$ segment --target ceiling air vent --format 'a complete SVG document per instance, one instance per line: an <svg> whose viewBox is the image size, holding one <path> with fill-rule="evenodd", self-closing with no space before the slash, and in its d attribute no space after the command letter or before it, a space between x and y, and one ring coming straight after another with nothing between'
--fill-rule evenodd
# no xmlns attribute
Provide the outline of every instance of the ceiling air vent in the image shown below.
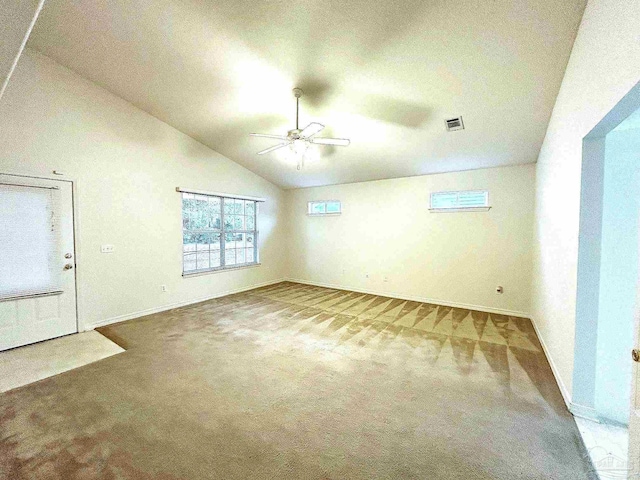
<svg viewBox="0 0 640 480"><path fill-rule="evenodd" d="M445 121L447 131L452 131L463 130L464 126L463 121L461 116L453 118L447 119Z"/></svg>

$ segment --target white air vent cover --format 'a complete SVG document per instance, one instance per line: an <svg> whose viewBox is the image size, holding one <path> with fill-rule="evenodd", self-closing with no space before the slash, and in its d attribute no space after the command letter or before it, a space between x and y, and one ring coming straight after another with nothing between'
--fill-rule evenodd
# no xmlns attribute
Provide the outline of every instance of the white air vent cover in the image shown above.
<svg viewBox="0 0 640 480"><path fill-rule="evenodd" d="M447 131L452 131L463 130L464 126L463 121L461 116L453 118L447 119L446 118L445 123Z"/></svg>

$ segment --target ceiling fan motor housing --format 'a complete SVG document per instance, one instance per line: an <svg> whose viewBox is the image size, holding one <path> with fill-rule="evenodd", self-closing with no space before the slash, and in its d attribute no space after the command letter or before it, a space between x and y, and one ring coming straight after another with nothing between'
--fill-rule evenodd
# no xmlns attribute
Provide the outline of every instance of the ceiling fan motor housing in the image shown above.
<svg viewBox="0 0 640 480"><path fill-rule="evenodd" d="M300 129L293 129L288 131L288 138L292 140L295 140L300 138L300 133L303 131Z"/></svg>

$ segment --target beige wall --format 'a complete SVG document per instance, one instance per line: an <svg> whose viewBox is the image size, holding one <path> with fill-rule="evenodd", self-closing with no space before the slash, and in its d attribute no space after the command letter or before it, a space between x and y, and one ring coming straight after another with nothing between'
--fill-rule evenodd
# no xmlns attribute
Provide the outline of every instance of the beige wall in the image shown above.
<svg viewBox="0 0 640 480"><path fill-rule="evenodd" d="M1 98L21 52L44 3L44 0L0 0L0 98Z"/></svg>
<svg viewBox="0 0 640 480"><path fill-rule="evenodd" d="M0 172L50 175L54 169L63 171L66 178L77 179L76 202L77 213L78 295L79 317L82 328L102 322L132 317L152 310L205 298L281 279L284 275L283 222L283 192L272 184L151 116L28 48L21 59L0 105ZM260 230L262 266L183 279L181 275L181 198L175 190L177 186L204 190L267 197L267 202L261 205ZM100 244L114 244L115 254L100 254ZM168 285L168 292L162 294L160 284Z"/></svg>
<svg viewBox="0 0 640 480"><path fill-rule="evenodd" d="M585 11L537 164L536 209L533 274L532 315L538 327L564 394L570 398L572 387L574 347L578 240L582 139L640 79L640 3L636 0L590 0Z"/></svg>
<svg viewBox="0 0 640 480"><path fill-rule="evenodd" d="M517 166L341 185L287 191L289 251L289 275L291 279L419 300L491 310L515 312L524 316L529 313L531 251L534 187L534 165ZM432 191L467 190L489 189L492 208L489 212L429 213L429 196ZM308 201L336 199L342 201L343 215L331 217L313 217L306 215ZM500 285L504 286L504 294L496 295L495 288Z"/></svg>

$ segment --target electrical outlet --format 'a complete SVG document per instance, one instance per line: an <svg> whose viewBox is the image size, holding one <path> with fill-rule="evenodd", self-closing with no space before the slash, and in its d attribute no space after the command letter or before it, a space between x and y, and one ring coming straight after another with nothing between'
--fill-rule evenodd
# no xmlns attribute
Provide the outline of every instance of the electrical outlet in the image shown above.
<svg viewBox="0 0 640 480"><path fill-rule="evenodd" d="M501 294L505 291L504 290L502 286L497 286L496 288L496 292L497 294Z"/></svg>
<svg viewBox="0 0 640 480"><path fill-rule="evenodd" d="M165 285L161 285L161 291L163 292L167 292L167 286Z"/></svg>
<svg viewBox="0 0 640 480"><path fill-rule="evenodd" d="M114 246L112 245L106 244L108 245L102 245L101 248L101 253L113 253L114 251Z"/></svg>

